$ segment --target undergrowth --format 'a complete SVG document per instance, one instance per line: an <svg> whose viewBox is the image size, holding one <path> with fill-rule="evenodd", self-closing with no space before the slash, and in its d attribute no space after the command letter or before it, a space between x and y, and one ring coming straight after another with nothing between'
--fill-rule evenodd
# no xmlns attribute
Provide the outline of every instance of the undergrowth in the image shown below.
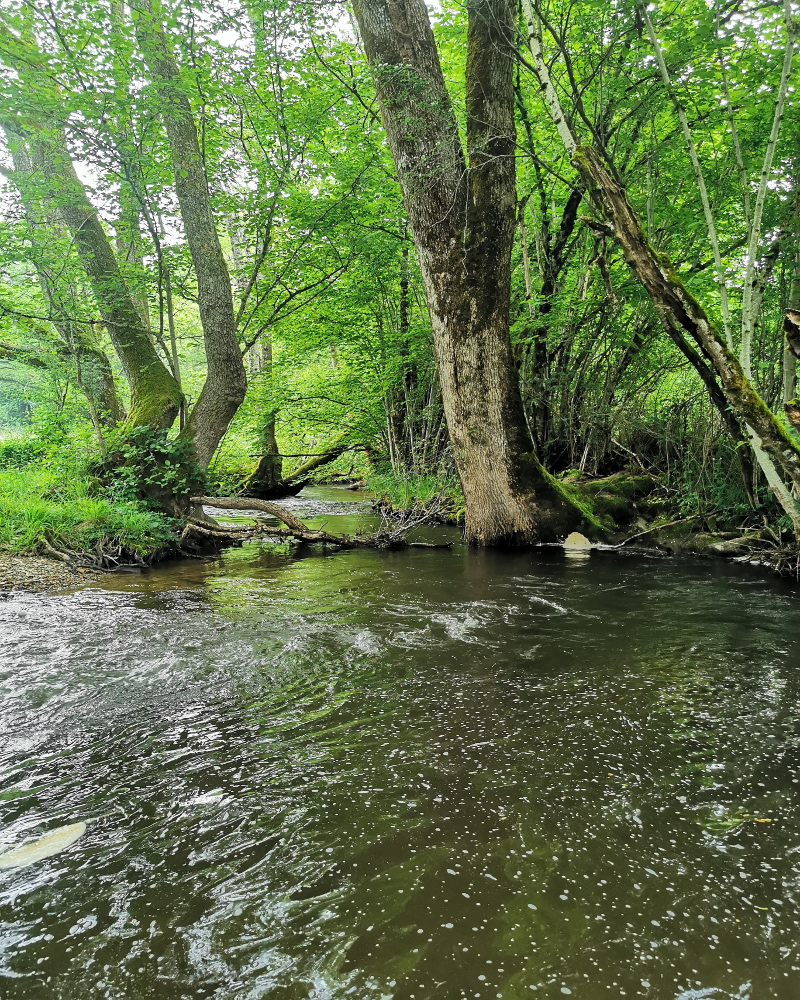
<svg viewBox="0 0 800 1000"><path fill-rule="evenodd" d="M389 472L373 472L366 477L367 489L374 494L377 505L387 506L396 513L404 514L425 512L432 519L462 523L464 519L464 499L460 484L455 477L428 475L406 475Z"/></svg>
<svg viewBox="0 0 800 1000"><path fill-rule="evenodd" d="M53 471L28 468L22 470L8 469L0 471L0 549L17 552L36 552L44 539L75 551L92 551L99 545L103 548L121 546L126 550L143 556L175 539L171 520L162 514L147 509L133 501L115 501L102 496L89 496L91 481L88 477L66 480Z"/></svg>

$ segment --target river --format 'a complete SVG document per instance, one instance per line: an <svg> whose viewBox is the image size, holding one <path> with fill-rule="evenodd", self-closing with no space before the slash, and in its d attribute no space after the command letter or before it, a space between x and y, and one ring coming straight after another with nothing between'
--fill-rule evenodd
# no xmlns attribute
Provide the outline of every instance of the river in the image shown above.
<svg viewBox="0 0 800 1000"><path fill-rule="evenodd" d="M541 553L509 555L467 549L328 553L247 544L213 559L172 565L138 576L116 575L71 594L13 596L0 605L0 840L7 846L65 824L88 821L88 832L68 850L29 867L0 872L0 996L13 1000L219 1000L541 998L739 998L797 1000L800 991L800 605L796 588L723 563ZM291 503L334 531L352 529L364 515L350 492L318 487Z"/></svg>

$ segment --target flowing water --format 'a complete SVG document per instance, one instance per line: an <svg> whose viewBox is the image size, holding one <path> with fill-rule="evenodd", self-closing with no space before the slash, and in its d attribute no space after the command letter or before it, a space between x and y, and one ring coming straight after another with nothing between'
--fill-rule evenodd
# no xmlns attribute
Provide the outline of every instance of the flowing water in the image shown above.
<svg viewBox="0 0 800 1000"><path fill-rule="evenodd" d="M0 841L9 846L67 824L87 821L87 833L64 852L25 868L0 871L0 996L13 1000L338 998L411 1000L544 997L759 998L800 997L800 601L797 590L721 563L549 554L506 555L468 550L322 553L251 544L210 561L177 564L140 576L113 576L74 594L12 597L0 604ZM333 531L358 522L352 493L320 489L293 502L298 512L313 508Z"/></svg>

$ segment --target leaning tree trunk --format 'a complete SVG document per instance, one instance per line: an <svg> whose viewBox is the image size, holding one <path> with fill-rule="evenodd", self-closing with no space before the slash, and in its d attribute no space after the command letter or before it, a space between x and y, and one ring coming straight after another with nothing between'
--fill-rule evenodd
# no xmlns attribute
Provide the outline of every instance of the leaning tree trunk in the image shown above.
<svg viewBox="0 0 800 1000"><path fill-rule="evenodd" d="M131 389L131 402L128 423L132 425L147 425L155 429L170 428L179 410L182 394L174 378L157 355L149 333L144 326L119 268L115 255L95 210L90 204L69 157L62 132L47 138L37 137L35 158L53 187L53 197L74 240L77 251L88 277L109 335L121 362Z"/></svg>
<svg viewBox="0 0 800 1000"><path fill-rule="evenodd" d="M757 436L761 446L800 489L800 450L786 429L762 399L704 310L686 289L667 258L653 250L623 187L613 178L595 150L588 146L580 146L574 152L572 160L609 217L624 255L650 297L656 310L665 326L686 331L718 374L725 397L741 421L749 426Z"/></svg>
<svg viewBox="0 0 800 1000"><path fill-rule="evenodd" d="M62 130L58 127L46 128L34 125L27 129L34 173L40 172L47 182L45 196L59 212L70 233L112 342L121 362L131 389L131 406L127 421L131 425L146 425L157 429L170 427L177 413L182 397L179 387L157 355L149 335L142 325L106 234L74 169ZM18 152L26 139L15 126L9 134L13 154ZM18 177L18 182L24 201L28 195L25 177Z"/></svg>
<svg viewBox="0 0 800 1000"><path fill-rule="evenodd" d="M795 257L789 297L783 323L784 344L783 359L783 395L784 409L788 419L796 430L800 430L800 401L797 397L797 360L800 356L800 244L795 251ZM800 191L797 196L797 209L795 219L800 223ZM800 242L800 224L796 228L796 237Z"/></svg>
<svg viewBox="0 0 800 1000"><path fill-rule="evenodd" d="M197 279L199 312L203 329L207 368L206 381L182 434L192 442L196 461L202 465L208 465L245 396L247 379L237 337L230 276L217 233L208 190L208 181L199 145L195 120L164 30L153 10L160 7L159 1L143 0L137 15L137 36L161 97L161 111L170 148L181 215Z"/></svg>
<svg viewBox="0 0 800 1000"><path fill-rule="evenodd" d="M112 429L125 418L125 411L118 394L110 362L92 328L71 320L68 309L62 299L62 289L53 276L60 270L61 261L52 255L54 248L57 256L63 252L61 235L65 244L68 240L65 230L54 212L46 213L42 208L39 197L33 194L36 183L32 177L34 169L24 143L6 129L7 140L12 154L13 172L12 178L20 195L28 225L28 233L31 250L30 261L36 271L43 297L50 307L54 329L81 371L81 389L85 395L94 419L96 414L98 426ZM69 284L66 290L69 299L73 297Z"/></svg>
<svg viewBox="0 0 800 1000"><path fill-rule="evenodd" d="M516 216L513 51L515 3L511 0L468 0L467 93L468 170L457 122L447 90L424 0L354 0L354 8L376 85L383 123L401 184L411 231L416 245L432 328L443 401L453 452L465 495L467 540L474 544L520 546L565 533L586 519L537 461L525 420L510 338L510 263Z"/></svg>

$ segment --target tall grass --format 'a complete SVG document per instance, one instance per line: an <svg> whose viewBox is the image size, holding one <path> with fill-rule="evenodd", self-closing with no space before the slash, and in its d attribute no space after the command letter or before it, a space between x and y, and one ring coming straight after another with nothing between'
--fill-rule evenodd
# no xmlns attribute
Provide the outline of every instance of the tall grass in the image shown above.
<svg viewBox="0 0 800 1000"><path fill-rule="evenodd" d="M52 471L28 469L0 471L0 548L14 552L36 551L44 539L77 551L94 550L99 543L104 548L119 545L130 551L144 555L174 538L170 520L162 515L145 509L133 503L119 502L89 495L89 480L80 478L67 482Z"/></svg>

